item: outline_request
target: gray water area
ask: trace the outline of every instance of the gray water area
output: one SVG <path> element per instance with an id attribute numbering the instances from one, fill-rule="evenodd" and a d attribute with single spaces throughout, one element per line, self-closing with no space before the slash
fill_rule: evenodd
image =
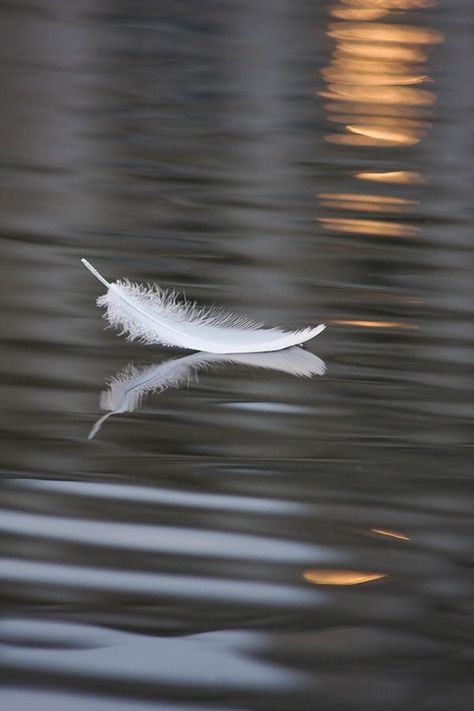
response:
<path id="1" fill-rule="evenodd" d="M 473 6 L 470 0 L 259 0 L 82 0 L 0 2 L 1 75 L 0 145 L 2 188 L 0 192 L 1 302 L 0 707 L 6 711 L 147 711 L 340 711 L 468 711 L 473 699 L 473 324 Z M 85 256 L 110 280 L 156 281 L 206 305 L 214 303 L 273 325 L 295 328 L 324 322 L 329 326 L 302 351 L 320 365 L 314 377 L 295 376 L 293 355 L 279 368 L 262 353 L 263 362 L 201 364 L 188 352 L 127 342 L 106 327 L 94 300 L 104 291 L 79 262 Z M 128 404 L 87 437 L 112 395 L 101 395 L 116 375 L 142 378 L 120 394 Z"/>

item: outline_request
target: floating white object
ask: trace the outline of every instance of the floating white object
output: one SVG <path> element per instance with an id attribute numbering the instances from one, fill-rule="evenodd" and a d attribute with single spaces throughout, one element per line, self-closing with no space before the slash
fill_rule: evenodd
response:
<path id="1" fill-rule="evenodd" d="M 110 381 L 108 388 L 102 392 L 100 402 L 102 410 L 109 411 L 96 421 L 90 432 L 89 439 L 94 437 L 106 419 L 115 414 L 133 411 L 141 406 L 147 394 L 160 393 L 169 388 L 177 388 L 190 383 L 200 372 L 228 364 L 275 370 L 301 377 L 310 377 L 324 374 L 326 370 L 325 362 L 315 355 L 298 347 L 292 347 L 277 352 L 267 353 L 219 354 L 200 352 L 168 360 L 158 364 L 138 368 L 130 364 Z"/>
<path id="2" fill-rule="evenodd" d="M 159 344 L 212 353 L 241 353 L 277 351 L 310 340 L 326 328 L 324 324 L 287 333 L 279 328 L 264 328 L 261 324 L 216 308 L 207 309 L 189 301 L 179 301 L 176 292 L 164 290 L 155 284 L 147 285 L 135 284 L 125 279 L 110 283 L 86 260 L 82 258 L 82 262 L 107 289 L 107 293 L 97 299 L 97 305 L 106 308 L 105 316 L 113 327 L 118 327 L 131 340 L 137 339 L 143 343 L 152 345 Z"/>

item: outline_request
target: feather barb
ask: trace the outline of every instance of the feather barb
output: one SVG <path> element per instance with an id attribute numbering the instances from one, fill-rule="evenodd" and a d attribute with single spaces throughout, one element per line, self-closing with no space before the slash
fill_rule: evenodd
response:
<path id="1" fill-rule="evenodd" d="M 134 284 L 125 279 L 110 283 L 86 260 L 82 259 L 82 263 L 107 289 L 107 293 L 97 299 L 97 304 L 105 308 L 105 317 L 111 325 L 118 328 L 131 340 L 137 340 L 150 345 L 162 345 L 214 353 L 244 353 L 277 351 L 309 340 L 325 329 L 324 324 L 288 332 L 279 328 L 267 328 L 245 317 L 239 317 L 219 309 L 206 309 L 188 301 L 179 301 L 175 292 L 165 290 L 156 285 Z"/>

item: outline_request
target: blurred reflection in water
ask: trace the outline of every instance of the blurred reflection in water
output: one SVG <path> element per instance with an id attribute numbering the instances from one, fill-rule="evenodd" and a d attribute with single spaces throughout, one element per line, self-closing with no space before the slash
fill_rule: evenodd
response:
<path id="1" fill-rule="evenodd" d="M 0 578 L 3 710 L 90 711 L 123 709 L 288 711 L 312 709 L 466 711 L 472 707 L 472 613 L 473 251 L 471 129 L 474 113 L 468 57 L 472 47 L 472 0 L 436 4 L 430 0 L 204 0 L 200 2 L 20 0 L 0 3 L 3 99 L 0 113 L 2 294 Z M 316 320 L 331 323 L 316 345 L 329 367 L 324 379 L 288 377 L 294 363 L 253 369 L 230 363 L 217 373 L 205 368 L 191 389 L 143 399 L 147 392 L 177 382 L 207 356 L 146 349 L 105 331 L 93 303 L 97 290 L 78 261 L 87 255 L 114 273 L 185 290 L 188 298 L 224 305 L 266 321 L 297 327 Z M 120 411 L 93 441 L 87 440 L 105 378 L 128 362 L 160 364 L 124 374 L 102 402 Z M 297 372 L 317 371 L 322 362 L 307 349 Z"/>
<path id="2" fill-rule="evenodd" d="M 376 3 L 372 0 L 343 0 L 330 7 L 330 14 L 341 21 L 329 24 L 327 34 L 335 43 L 330 64 L 321 70 L 327 86 L 319 95 L 331 101 L 326 106 L 328 122 L 341 126 L 340 132 L 327 134 L 324 138 L 329 142 L 350 147 L 397 148 L 403 149 L 418 144 L 429 130 L 432 113 L 429 108 L 435 101 L 435 92 L 424 87 L 432 85 L 432 80 L 425 70 L 430 48 L 443 41 L 443 35 L 437 30 L 410 24 L 408 11 L 403 17 L 405 24 L 395 24 L 400 10 L 418 10 L 423 7 L 434 5 L 434 1 L 405 0 Z M 324 209 L 319 220 L 325 229 L 334 232 L 387 237 L 415 237 L 419 231 L 417 227 L 406 223 L 419 201 L 411 197 L 372 193 L 322 193 L 318 195 L 320 207 L 337 210 L 402 216 L 403 222 L 375 219 L 326 216 Z M 354 170 L 354 188 L 356 179 L 400 184 L 423 183 L 424 177 L 412 171 L 395 170 L 400 166 L 394 165 L 392 170 L 375 173 L 361 170 Z M 398 158 L 394 152 L 394 163 Z"/>
<path id="3" fill-rule="evenodd" d="M 167 360 L 159 364 L 138 369 L 131 364 L 127 365 L 124 370 L 112 379 L 107 390 L 102 392 L 100 402 L 102 410 L 110 411 L 97 420 L 90 432 L 89 440 L 95 436 L 105 420 L 114 414 L 134 411 L 142 405 L 147 394 L 155 392 L 160 393 L 169 388 L 178 388 L 196 379 L 199 371 L 214 370 L 227 364 L 274 370 L 301 377 L 310 377 L 324 374 L 326 368 L 324 362 L 316 356 L 298 347 L 293 347 L 281 351 L 264 353 L 219 354 L 209 353 L 195 353 L 175 359 Z"/>
<path id="4" fill-rule="evenodd" d="M 332 570 L 322 569 L 310 569 L 303 572 L 303 578 L 312 584 L 321 585 L 348 586 L 357 585 L 385 578 L 386 574 L 382 573 L 331 569 Z"/>

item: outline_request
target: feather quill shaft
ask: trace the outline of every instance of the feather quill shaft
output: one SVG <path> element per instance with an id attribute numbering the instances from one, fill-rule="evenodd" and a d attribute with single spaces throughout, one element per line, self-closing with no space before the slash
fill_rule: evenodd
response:
<path id="1" fill-rule="evenodd" d="M 239 317 L 219 309 L 204 309 L 193 302 L 179 301 L 176 292 L 163 290 L 157 285 L 141 285 L 122 280 L 110 283 L 86 260 L 82 259 L 82 263 L 107 289 L 107 293 L 97 300 L 98 305 L 106 308 L 105 316 L 111 325 L 119 328 L 131 340 L 137 340 L 150 345 L 160 344 L 213 353 L 243 353 L 276 351 L 302 343 L 316 336 L 325 328 L 325 324 L 287 332 L 277 328 L 265 328 L 260 324 L 244 317 Z"/>

